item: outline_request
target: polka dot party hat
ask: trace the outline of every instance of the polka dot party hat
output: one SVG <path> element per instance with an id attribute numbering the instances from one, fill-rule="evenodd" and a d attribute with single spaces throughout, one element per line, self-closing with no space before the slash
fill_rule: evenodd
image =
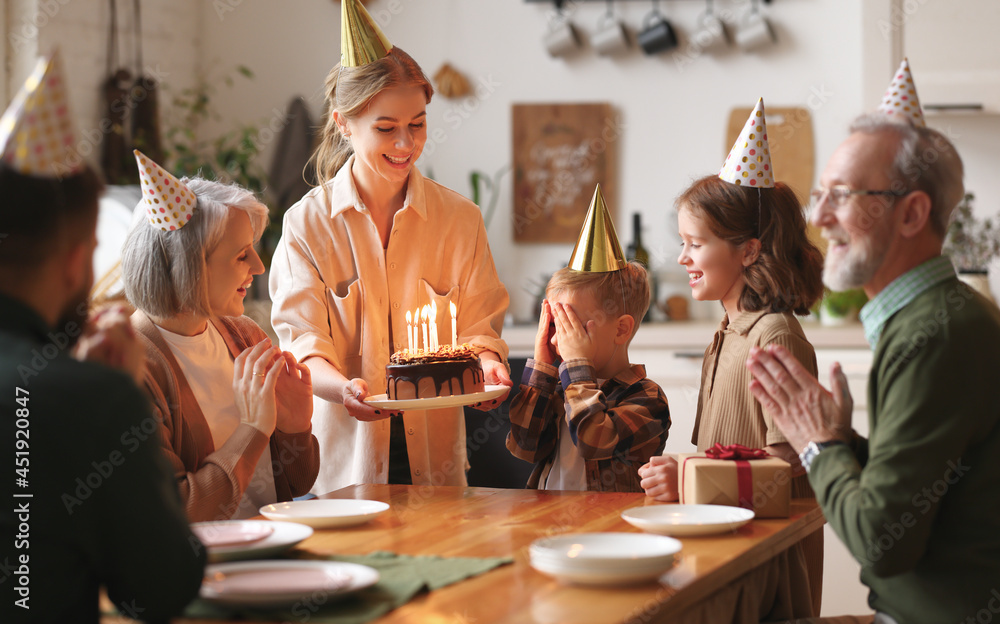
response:
<path id="1" fill-rule="evenodd" d="M 738 138 L 734 144 L 719 174 L 719 178 L 732 184 L 760 188 L 774 188 L 774 180 L 768 143 L 763 99 L 761 97 L 757 103 Z"/>
<path id="2" fill-rule="evenodd" d="M 918 127 L 925 127 L 926 125 L 907 59 L 905 57 L 885 93 L 877 111 L 890 115 L 900 116 Z"/>
<path id="3" fill-rule="evenodd" d="M 142 194 L 147 216 L 151 225 L 165 231 L 178 230 L 188 223 L 196 210 L 197 197 L 189 188 L 147 156 L 138 150 L 134 150 L 139 170 Z"/>
<path id="4" fill-rule="evenodd" d="M 51 178 L 59 178 L 79 173 L 87 166 L 76 149 L 76 136 L 68 103 L 67 92 L 61 58 L 58 52 L 40 60 L 0 119 L 0 142 L 3 160 L 21 174 Z"/>

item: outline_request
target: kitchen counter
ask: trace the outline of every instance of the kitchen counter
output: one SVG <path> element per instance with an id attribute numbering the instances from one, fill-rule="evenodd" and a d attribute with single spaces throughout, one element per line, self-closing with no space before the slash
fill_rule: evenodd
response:
<path id="1" fill-rule="evenodd" d="M 716 321 L 678 321 L 641 324 L 629 351 L 668 350 L 702 353 L 711 342 L 718 325 Z M 858 321 L 838 326 L 826 326 L 812 320 L 803 320 L 802 325 L 807 337 L 816 349 L 868 349 L 862 326 Z M 504 328 L 502 336 L 509 346 L 511 357 L 532 357 L 538 325 L 516 325 Z M 633 357 L 637 362 L 642 359 Z"/>

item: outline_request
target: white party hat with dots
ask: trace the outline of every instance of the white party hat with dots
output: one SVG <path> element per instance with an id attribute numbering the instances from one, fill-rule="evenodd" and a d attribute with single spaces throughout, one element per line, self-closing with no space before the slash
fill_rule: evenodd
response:
<path id="1" fill-rule="evenodd" d="M 68 102 L 66 85 L 60 56 L 58 52 L 40 60 L 0 119 L 0 143 L 3 161 L 20 173 L 33 176 L 58 178 L 79 173 L 86 167 L 83 159 L 76 151 L 76 137 Z"/>
<path id="2" fill-rule="evenodd" d="M 138 165 L 143 199 L 150 224 L 165 231 L 178 230 L 188 223 L 192 217 L 197 205 L 197 197 L 189 188 L 147 156 L 138 150 L 134 150 Z"/>
<path id="3" fill-rule="evenodd" d="M 917 127 L 925 127 L 926 125 L 907 59 L 904 58 L 899 68 L 895 74 L 879 105 L 878 110 L 888 115 L 899 116 L 905 119 Z"/>
<path id="4" fill-rule="evenodd" d="M 735 185 L 759 188 L 774 188 L 774 178 L 769 150 L 763 101 L 761 97 L 757 103 L 738 138 L 731 149 L 719 174 L 719 178 Z"/>

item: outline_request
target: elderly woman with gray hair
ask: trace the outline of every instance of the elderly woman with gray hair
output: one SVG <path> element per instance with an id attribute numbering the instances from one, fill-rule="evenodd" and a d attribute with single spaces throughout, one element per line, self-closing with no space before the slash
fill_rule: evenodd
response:
<path id="1" fill-rule="evenodd" d="M 143 193 L 139 212 L 123 248 L 122 270 L 126 296 L 136 309 L 131 322 L 145 347 L 147 366 L 144 385 L 152 403 L 156 423 L 142 434 L 160 433 L 191 522 L 255 516 L 260 506 L 308 493 L 319 469 L 319 447 L 311 431 L 312 387 L 309 369 L 272 344 L 260 327 L 243 315 L 243 300 L 252 281 L 264 268 L 253 246 L 267 224 L 267 210 L 248 190 L 198 178 L 180 181 L 138 152 Z"/>

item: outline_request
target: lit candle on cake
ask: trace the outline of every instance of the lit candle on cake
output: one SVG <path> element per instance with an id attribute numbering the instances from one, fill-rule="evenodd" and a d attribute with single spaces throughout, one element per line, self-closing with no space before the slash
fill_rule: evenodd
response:
<path id="1" fill-rule="evenodd" d="M 406 313 L 407 331 L 407 349 L 408 353 L 413 353 L 413 342 L 412 319 L 412 315 L 409 309 Z"/>
<path id="2" fill-rule="evenodd" d="M 432 351 L 437 351 L 439 344 L 438 328 L 436 320 L 437 318 L 437 311 L 436 302 L 431 302 L 429 320 L 431 339 L 431 347 Z"/>
<path id="3" fill-rule="evenodd" d="M 457 320 L 456 316 L 457 312 L 457 308 L 454 302 L 450 302 L 451 322 L 451 344 L 454 350 L 457 346 Z"/>
<path id="4" fill-rule="evenodd" d="M 425 305 L 421 310 L 421 315 L 424 346 L 425 351 L 430 351 L 430 346 L 428 330 L 428 317 L 429 311 L 428 306 Z"/>

